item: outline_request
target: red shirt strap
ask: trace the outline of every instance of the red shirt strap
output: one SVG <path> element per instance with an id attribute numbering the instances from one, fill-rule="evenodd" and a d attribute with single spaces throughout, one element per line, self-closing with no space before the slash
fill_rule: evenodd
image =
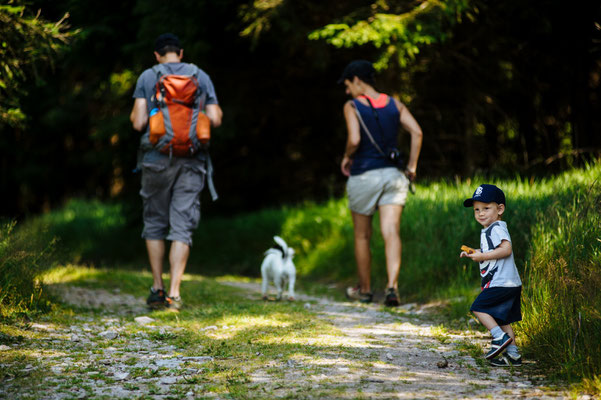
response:
<path id="1" fill-rule="evenodd" d="M 383 93 L 380 93 L 378 97 L 375 99 L 369 96 L 365 95 L 358 96 L 361 98 L 368 98 L 371 102 L 375 108 L 381 108 L 385 107 L 388 103 L 388 100 L 389 96 Z"/>

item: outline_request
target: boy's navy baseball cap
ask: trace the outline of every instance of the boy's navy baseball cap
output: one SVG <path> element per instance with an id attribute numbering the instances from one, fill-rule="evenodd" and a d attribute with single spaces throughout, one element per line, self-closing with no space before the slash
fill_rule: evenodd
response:
<path id="1" fill-rule="evenodd" d="M 502 190 L 495 185 L 487 184 L 482 184 L 477 188 L 472 197 L 472 198 L 467 199 L 462 203 L 466 207 L 472 207 L 475 200 L 485 203 L 489 203 L 494 202 L 498 204 L 506 204 L 505 196 Z"/>
<path id="2" fill-rule="evenodd" d="M 167 46 L 171 46 L 179 48 L 181 48 L 180 41 L 178 37 L 174 34 L 170 33 L 164 33 L 160 35 L 159 35 L 155 41 L 155 51 L 158 51 L 162 49 Z"/>
<path id="3" fill-rule="evenodd" d="M 373 79 L 376 71 L 372 63 L 366 60 L 354 60 L 347 65 L 344 69 L 341 76 L 337 82 L 339 84 L 343 83 L 347 79 L 352 80 L 354 76 L 356 76 L 364 81 L 374 80 Z"/>

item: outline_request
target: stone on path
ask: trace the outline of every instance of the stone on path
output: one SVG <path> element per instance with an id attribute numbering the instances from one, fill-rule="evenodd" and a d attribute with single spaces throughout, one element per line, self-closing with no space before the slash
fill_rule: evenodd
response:
<path id="1" fill-rule="evenodd" d="M 114 377 L 116 381 L 117 380 L 124 380 L 128 378 L 130 374 L 127 372 L 118 372 L 120 373 L 115 373 Z"/>
<path id="2" fill-rule="evenodd" d="M 112 330 L 109 330 L 98 333 L 100 334 L 98 335 L 105 339 L 112 340 L 118 337 L 118 333 Z"/>
<path id="3" fill-rule="evenodd" d="M 209 326 L 199 329 L 202 331 L 211 330 L 217 330 L 218 328 L 217 326 L 213 325 Z"/>
<path id="4" fill-rule="evenodd" d="M 31 328 L 39 330 L 43 330 L 48 331 L 46 330 L 51 330 L 51 328 L 49 326 L 41 324 L 35 323 L 31 325 Z"/>
<path id="5" fill-rule="evenodd" d="M 151 318 L 147 316 L 141 316 L 139 317 L 134 318 L 135 322 L 141 325 L 146 325 L 155 321 Z"/>
<path id="6" fill-rule="evenodd" d="M 185 361 L 192 361 L 201 363 L 202 362 L 209 362 L 214 360 L 214 358 L 210 356 L 192 356 L 190 357 L 183 357 L 182 360 Z"/>
<path id="7" fill-rule="evenodd" d="M 175 377 L 171 377 L 167 376 L 169 377 L 164 377 L 160 379 L 160 383 L 165 385 L 172 384 L 176 383 L 177 382 L 177 378 Z"/>

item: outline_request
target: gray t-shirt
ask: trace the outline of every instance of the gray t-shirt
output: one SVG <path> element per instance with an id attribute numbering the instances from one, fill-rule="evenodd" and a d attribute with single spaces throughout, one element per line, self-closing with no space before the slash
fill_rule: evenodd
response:
<path id="1" fill-rule="evenodd" d="M 514 259 L 513 250 L 510 255 L 504 258 L 485 261 L 480 263 L 480 272 L 482 277 L 489 273 L 493 274 L 492 279 L 487 287 L 517 287 L 522 285 Z M 504 239 L 511 243 L 511 238 L 508 231 L 506 222 L 502 221 L 497 221 L 491 229 L 489 238 L 492 244 L 492 248 L 490 248 L 486 235 L 487 228 L 482 229 L 481 234 L 481 251 L 485 253 L 493 250 L 499 246 Z"/>
<path id="2" fill-rule="evenodd" d="M 193 64 L 185 63 L 162 63 L 170 74 L 181 75 L 191 75 L 196 71 L 198 81 L 201 88 L 201 102 L 203 108 L 210 104 L 218 104 L 218 101 L 213 84 L 209 76 L 199 68 Z M 156 107 L 154 97 L 156 92 L 157 74 L 152 68 L 148 68 L 139 77 L 133 94 L 133 98 L 145 98 L 147 102 L 147 110 L 149 114 L 152 109 Z M 153 162 L 167 156 L 154 149 L 145 152 L 143 162 Z M 145 132 L 141 139 L 143 145 L 148 142 L 149 130 L 149 126 L 147 125 Z"/>

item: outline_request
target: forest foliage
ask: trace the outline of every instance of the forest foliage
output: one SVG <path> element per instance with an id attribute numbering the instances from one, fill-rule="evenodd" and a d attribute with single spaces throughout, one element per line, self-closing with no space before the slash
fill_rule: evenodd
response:
<path id="1" fill-rule="evenodd" d="M 307 200 L 322 200 L 344 193 L 344 179 L 338 168 L 346 136 L 341 108 L 347 97 L 336 81 L 345 64 L 356 58 L 370 59 L 378 66 L 377 87 L 400 98 L 415 115 L 425 134 L 418 174 L 421 178 L 483 175 L 510 177 L 517 173 L 536 175 L 561 170 L 598 153 L 601 146 L 601 104 L 599 97 L 601 78 L 601 4 L 591 1 L 574 4 L 559 0 L 485 2 L 476 0 L 376 1 L 366 3 L 355 0 L 334 2 L 276 0 L 175 2 L 127 0 L 102 3 L 73 0 L 12 0 L 0 9 L 2 40 L 0 149 L 2 153 L 0 183 L 7 194 L 1 200 L 2 216 L 18 218 L 58 206 L 74 196 L 119 199 L 138 204 L 139 176 L 133 173 L 139 137 L 128 120 L 136 77 L 154 62 L 152 47 L 155 36 L 169 30 L 179 35 L 184 45 L 184 60 L 196 63 L 212 77 L 225 115 L 223 126 L 215 131 L 211 149 L 220 201 L 202 205 L 205 212 L 218 214 L 247 211 Z M 407 150 L 409 135 L 401 135 L 401 145 Z"/>

